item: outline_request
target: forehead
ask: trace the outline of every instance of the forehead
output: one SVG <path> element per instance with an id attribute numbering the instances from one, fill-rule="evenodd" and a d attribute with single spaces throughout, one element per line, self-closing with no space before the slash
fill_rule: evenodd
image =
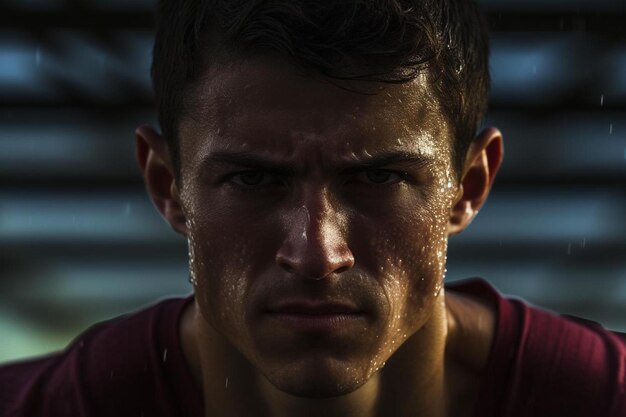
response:
<path id="1" fill-rule="evenodd" d="M 194 155 L 225 147 L 232 148 L 242 147 L 247 151 L 270 151 L 276 146 L 289 155 L 314 143 L 334 152 L 359 152 L 364 149 L 413 148 L 412 151 L 449 152 L 449 129 L 424 75 L 408 83 L 396 84 L 355 81 L 334 81 L 324 77 L 301 73 L 285 62 L 277 59 L 258 57 L 223 61 L 210 66 L 200 80 L 190 88 L 184 114 L 181 121 L 181 155 L 187 150 Z M 262 141 L 259 137 L 275 139 Z"/>

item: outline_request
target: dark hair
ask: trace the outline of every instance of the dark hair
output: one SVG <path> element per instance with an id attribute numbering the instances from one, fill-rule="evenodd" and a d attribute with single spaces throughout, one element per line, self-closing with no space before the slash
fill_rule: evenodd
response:
<path id="1" fill-rule="evenodd" d="M 198 79 L 207 65 L 211 64 L 211 51 L 256 52 L 270 51 L 283 56 L 299 68 L 319 73 L 331 79 L 371 80 L 392 83 L 405 83 L 426 72 L 454 136 L 453 163 L 459 174 L 462 168 L 466 152 L 486 111 L 489 88 L 489 72 L 488 67 L 489 43 L 486 23 L 474 0 L 161 0 L 158 9 L 156 40 L 153 53 L 152 76 L 160 124 L 178 174 L 180 167 L 178 125 L 184 109 L 185 88 Z"/>

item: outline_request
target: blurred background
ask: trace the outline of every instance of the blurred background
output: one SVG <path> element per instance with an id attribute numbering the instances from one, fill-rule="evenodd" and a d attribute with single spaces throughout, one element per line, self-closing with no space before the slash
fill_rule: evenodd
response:
<path id="1" fill-rule="evenodd" d="M 146 122 L 156 124 L 149 79 L 154 0 L 1 0 L 0 5 L 0 362 L 61 349 L 87 325 L 145 306 L 165 296 L 189 294 L 186 242 L 162 221 L 146 195 L 134 158 L 134 127 Z M 626 331 L 626 28 L 626 0 L 482 0 L 493 33 L 491 110 L 488 123 L 500 127 L 506 138 L 506 160 L 488 203 L 470 229 L 450 242 L 448 281 L 473 276 L 485 276 L 503 293 L 521 297 L 538 306 L 595 320 L 612 329 Z"/>

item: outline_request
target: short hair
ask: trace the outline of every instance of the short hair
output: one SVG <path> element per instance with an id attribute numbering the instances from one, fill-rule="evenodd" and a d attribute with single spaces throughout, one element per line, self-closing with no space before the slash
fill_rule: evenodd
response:
<path id="1" fill-rule="evenodd" d="M 160 126 L 171 154 L 177 177 L 180 171 L 180 156 L 178 127 L 184 111 L 186 88 L 200 77 L 213 58 L 210 52 L 219 50 L 246 53 L 272 52 L 284 58 L 300 69 L 316 72 L 330 79 L 349 80 L 367 80 L 391 83 L 407 83 L 425 72 L 453 134 L 452 165 L 460 176 L 466 153 L 486 112 L 490 81 L 488 65 L 489 53 L 489 38 L 485 19 L 473 0 L 166 0 L 160 0 L 157 12 L 157 24 L 151 73 Z"/>

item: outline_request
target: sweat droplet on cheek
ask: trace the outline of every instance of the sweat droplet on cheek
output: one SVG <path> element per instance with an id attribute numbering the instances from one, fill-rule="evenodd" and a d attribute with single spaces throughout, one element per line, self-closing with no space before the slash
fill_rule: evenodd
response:
<path id="1" fill-rule="evenodd" d="M 188 251 L 189 273 L 189 281 L 193 287 L 196 287 L 198 282 L 197 279 L 197 271 L 195 251 L 196 244 L 195 242 L 194 235 L 195 225 L 190 215 L 187 215 L 186 222 L 186 226 L 188 233 L 187 237 Z"/>

